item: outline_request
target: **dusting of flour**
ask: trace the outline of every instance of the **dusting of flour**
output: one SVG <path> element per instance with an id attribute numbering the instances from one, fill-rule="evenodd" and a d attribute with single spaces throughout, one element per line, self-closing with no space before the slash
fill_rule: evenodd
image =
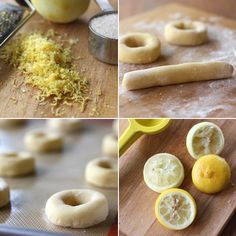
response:
<path id="1" fill-rule="evenodd" d="M 235 81 L 236 74 L 234 71 L 234 78 L 230 79 L 202 82 L 198 82 L 194 83 L 194 93 L 192 88 L 193 84 L 184 84 L 165 87 L 159 87 L 142 90 L 132 91 L 127 91 L 120 86 L 120 110 L 121 116 L 128 117 L 130 116 L 135 117 L 162 117 L 164 116 L 180 118 L 195 117 L 235 117 L 236 113 L 236 79 Z M 163 37 L 164 29 L 167 23 L 173 20 L 191 20 L 191 18 L 183 15 L 179 12 L 169 15 L 167 20 L 154 22 L 144 21 L 135 22 L 132 27 L 132 31 L 146 31 L 156 33 L 160 39 L 163 45 L 160 60 L 155 63 L 146 66 L 140 65 L 136 65 L 120 64 L 120 77 L 125 72 L 162 65 L 198 61 L 223 61 L 232 64 L 236 68 L 236 30 L 226 27 L 220 24 L 221 18 L 216 16 L 210 17 L 202 17 L 198 20 L 204 21 L 208 28 L 209 43 L 196 47 L 182 47 L 166 44 Z M 129 104 L 129 111 L 124 107 Z M 140 99 L 142 102 L 142 107 L 139 103 Z M 132 103 L 133 108 L 130 108 Z"/>

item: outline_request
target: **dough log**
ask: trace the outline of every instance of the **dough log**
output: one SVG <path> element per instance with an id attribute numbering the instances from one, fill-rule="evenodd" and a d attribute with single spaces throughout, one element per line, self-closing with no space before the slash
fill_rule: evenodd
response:
<path id="1" fill-rule="evenodd" d="M 217 62 L 197 62 L 187 63 L 175 65 L 161 66 L 148 69 L 129 72 L 124 75 L 123 82 L 123 86 L 128 90 L 133 90 L 147 88 L 157 86 L 164 86 L 168 85 L 185 83 L 189 82 L 211 80 L 222 79 L 231 77 L 234 69 L 233 66 L 227 63 L 223 62 L 215 61 Z"/>

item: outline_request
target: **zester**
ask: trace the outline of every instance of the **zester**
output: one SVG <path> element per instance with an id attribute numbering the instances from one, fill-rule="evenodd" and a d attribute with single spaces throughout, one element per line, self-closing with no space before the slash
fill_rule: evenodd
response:
<path id="1" fill-rule="evenodd" d="M 2 2 L 0 2 L 0 47 L 3 45 L 25 24 L 34 13 L 35 9 L 29 0 L 19 0 L 15 1 L 20 4 L 16 5 Z"/>

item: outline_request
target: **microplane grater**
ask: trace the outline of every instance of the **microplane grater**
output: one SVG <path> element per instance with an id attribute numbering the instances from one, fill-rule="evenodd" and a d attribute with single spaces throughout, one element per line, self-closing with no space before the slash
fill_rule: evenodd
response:
<path id="1" fill-rule="evenodd" d="M 23 1 L 22 2 L 22 6 L 18 5 L 15 5 L 7 3 L 0 3 L 0 47 L 6 43 L 8 39 L 10 39 L 25 23 L 34 13 L 36 11 L 30 2 L 31 1 L 25 0 Z M 25 4 L 27 4 L 27 7 L 25 7 Z M 19 2 L 21 1 L 16 1 Z"/>

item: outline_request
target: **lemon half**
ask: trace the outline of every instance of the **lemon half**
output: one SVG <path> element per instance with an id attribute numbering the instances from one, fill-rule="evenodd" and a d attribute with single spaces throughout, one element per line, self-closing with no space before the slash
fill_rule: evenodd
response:
<path id="1" fill-rule="evenodd" d="M 146 163 L 145 164 L 143 171 L 144 180 L 147 186 L 154 191 L 159 193 L 165 190 L 170 188 L 179 187 L 181 184 L 184 178 L 184 169 L 182 164 L 178 158 L 173 155 L 166 153 L 161 153 L 155 155 L 148 159 Z"/>
<path id="2" fill-rule="evenodd" d="M 215 193 L 220 191 L 224 189 L 230 181 L 231 173 L 230 168 L 227 162 L 222 158 L 216 155 L 207 155 L 198 159 L 195 163 L 192 170 L 192 180 L 197 189 L 205 193 Z"/>
<path id="3" fill-rule="evenodd" d="M 196 215 L 197 209 L 197 207 L 195 201 L 191 195 L 186 191 L 179 189 L 174 188 L 164 191 L 157 199 L 155 205 L 155 213 L 158 220 L 162 225 L 169 229 L 178 230 L 180 230 L 188 227 L 194 220 Z"/>
<path id="4" fill-rule="evenodd" d="M 193 158 L 197 159 L 201 157 L 202 156 L 209 154 L 220 154 L 223 149 L 224 145 L 224 136 L 221 130 L 218 126 L 213 123 L 209 122 L 202 122 L 193 126 L 190 130 L 187 136 L 186 143 L 187 148 L 189 153 Z"/>

